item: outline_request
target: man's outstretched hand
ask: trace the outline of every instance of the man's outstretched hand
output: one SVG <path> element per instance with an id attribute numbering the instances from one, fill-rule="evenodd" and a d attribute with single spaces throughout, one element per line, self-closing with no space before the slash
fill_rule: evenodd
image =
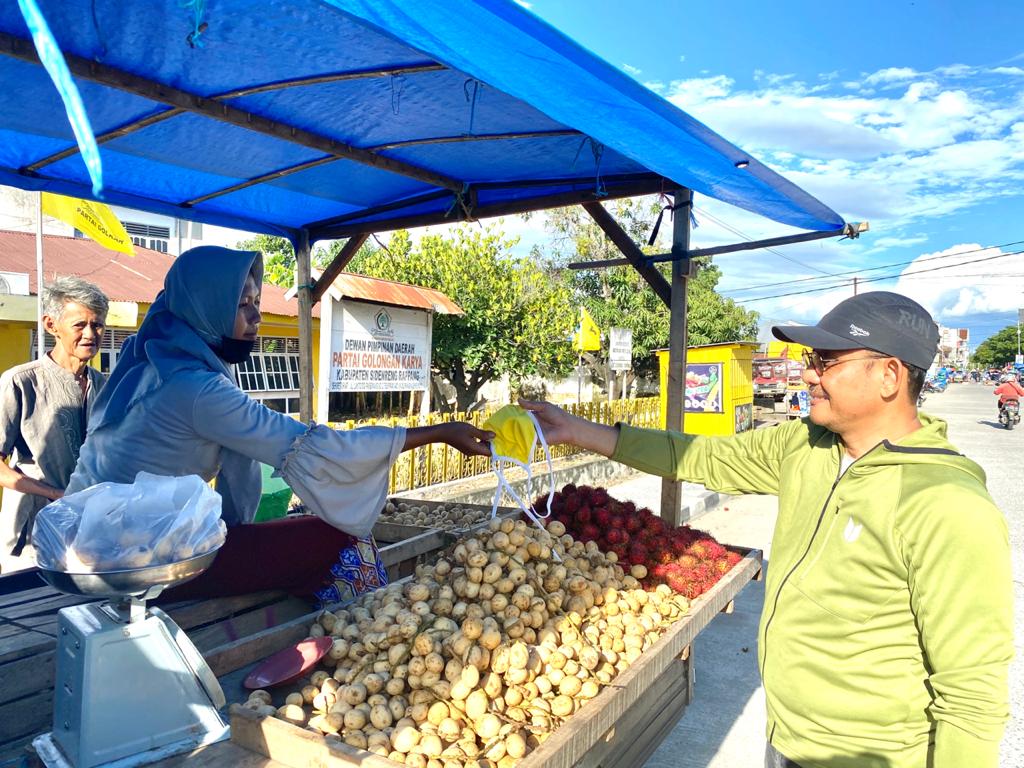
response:
<path id="1" fill-rule="evenodd" d="M 554 404 L 544 401 L 531 401 L 520 399 L 518 405 L 534 414 L 547 442 L 552 445 L 568 444 L 580 447 L 608 456 L 613 455 L 618 437 L 618 428 L 599 424 L 572 415 Z"/>

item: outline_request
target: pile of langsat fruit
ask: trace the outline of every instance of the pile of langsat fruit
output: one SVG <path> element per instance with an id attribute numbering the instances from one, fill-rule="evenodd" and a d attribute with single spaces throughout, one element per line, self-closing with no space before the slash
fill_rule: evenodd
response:
<path id="1" fill-rule="evenodd" d="M 490 516 L 490 510 L 485 508 L 465 506 L 455 503 L 443 503 L 433 507 L 418 503 L 416 501 L 388 500 L 380 516 L 380 521 L 442 529 L 448 531 L 462 531 L 486 521 Z"/>
<path id="2" fill-rule="evenodd" d="M 432 565 L 419 565 L 414 578 L 364 595 L 349 609 L 321 614 L 310 635 L 336 638 L 322 669 L 275 708 L 267 691 L 252 692 L 248 707 L 318 731 L 401 764 L 423 768 L 508 768 L 535 749 L 561 724 L 631 664 L 689 609 L 688 600 L 663 585 L 648 593 L 639 582 L 647 575 L 643 565 L 624 572 L 615 555 L 600 552 L 595 542 L 576 542 L 557 521 L 540 530 L 521 521 L 493 520 L 486 530 L 461 540 Z"/>

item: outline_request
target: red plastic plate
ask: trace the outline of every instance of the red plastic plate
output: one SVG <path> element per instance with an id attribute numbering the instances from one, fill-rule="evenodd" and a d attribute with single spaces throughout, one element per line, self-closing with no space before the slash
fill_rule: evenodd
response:
<path id="1" fill-rule="evenodd" d="M 320 637 L 307 639 L 284 649 L 266 659 L 253 670 L 244 681 L 245 688 L 251 689 L 267 688 L 285 684 L 300 678 L 313 669 L 320 660 L 332 648 L 334 637 Z"/>

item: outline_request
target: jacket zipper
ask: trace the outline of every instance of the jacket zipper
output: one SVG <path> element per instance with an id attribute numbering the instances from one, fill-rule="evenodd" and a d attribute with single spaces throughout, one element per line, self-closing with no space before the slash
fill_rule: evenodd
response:
<path id="1" fill-rule="evenodd" d="M 776 613 L 780 596 L 783 588 L 795 571 L 808 555 L 813 545 L 827 509 L 836 488 L 842 476 L 838 476 L 833 483 L 822 507 L 814 530 L 805 551 L 783 579 L 776 593 L 771 614 L 765 624 L 762 642 L 764 663 L 761 670 L 762 685 L 764 683 L 767 660 L 767 639 L 768 631 Z"/>
<path id="2" fill-rule="evenodd" d="M 846 471 L 836 477 L 821 509 L 817 523 L 805 551 L 783 579 L 776 593 L 771 614 L 766 622 L 761 645 L 764 649 L 764 665 L 761 669 L 762 684 L 764 683 L 767 660 L 767 639 L 768 631 L 776 613 L 782 590 L 789 579 L 809 554 L 820 528 L 825 513 L 838 484 L 849 472 L 852 466 L 881 446 L 889 447 L 889 441 L 882 441 L 874 446 L 859 457 L 848 467 Z"/>

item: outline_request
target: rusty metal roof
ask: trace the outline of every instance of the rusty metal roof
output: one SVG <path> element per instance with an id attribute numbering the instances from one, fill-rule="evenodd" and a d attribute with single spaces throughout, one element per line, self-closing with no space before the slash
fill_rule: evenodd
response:
<path id="1" fill-rule="evenodd" d="M 433 289 L 397 282 L 381 280 L 351 273 L 341 273 L 328 290 L 337 298 L 360 300 L 411 308 L 428 310 L 440 314 L 464 314 L 463 310 L 450 298 L 445 294 Z"/>

